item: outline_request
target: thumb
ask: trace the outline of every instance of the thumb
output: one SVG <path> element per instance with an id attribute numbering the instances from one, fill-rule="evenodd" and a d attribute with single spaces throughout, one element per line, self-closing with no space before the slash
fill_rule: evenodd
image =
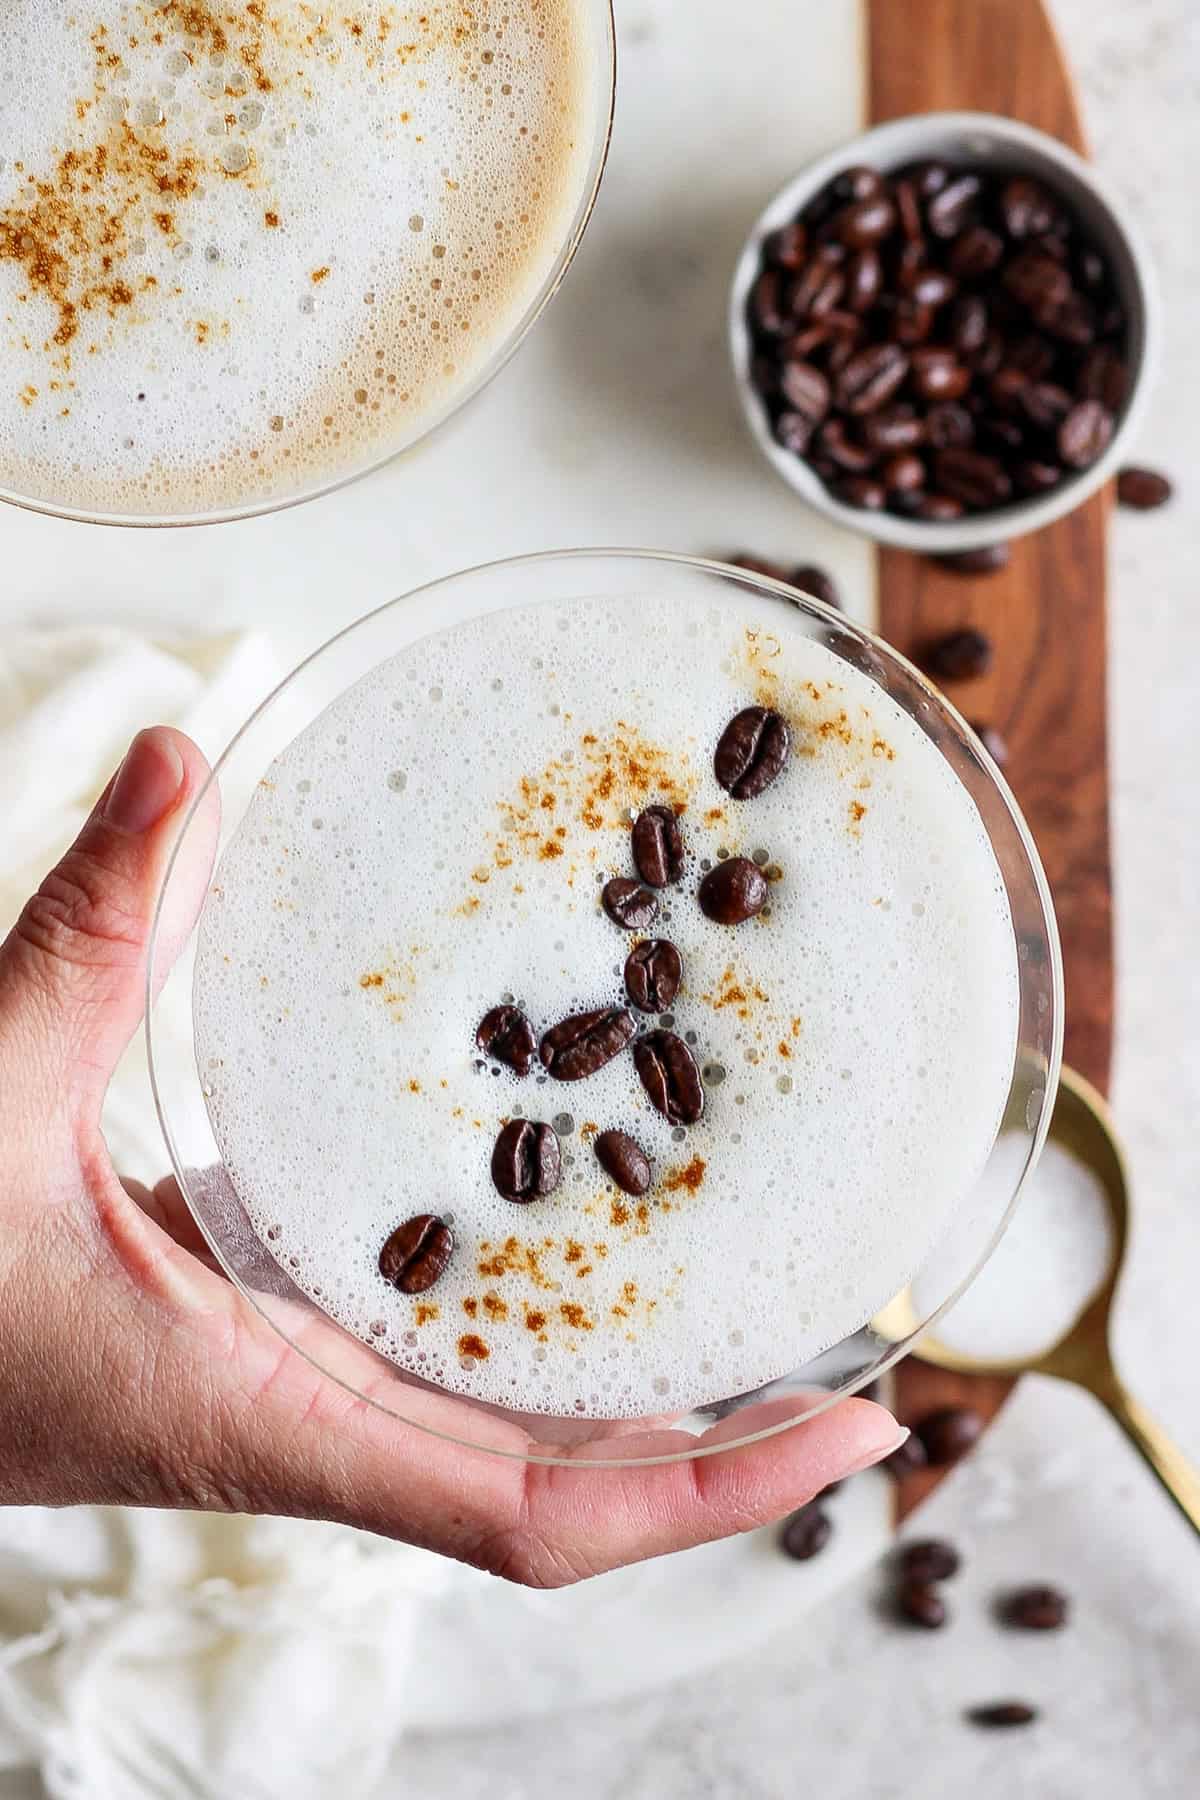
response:
<path id="1" fill-rule="evenodd" d="M 75 1131 L 97 1126 L 107 1084 L 143 1013 L 146 954 L 155 905 L 169 855 L 187 805 L 208 777 L 208 766 L 198 748 L 179 731 L 157 726 L 139 733 L 73 845 L 26 905 L 12 933 L 0 949 L 0 1064 L 25 1114 L 16 1124 L 36 1146 L 53 1120 L 68 1122 Z M 218 815 L 215 786 L 206 798 L 202 828 L 189 834 L 188 852 L 165 928 L 164 969 L 173 960 L 196 915 L 211 865 Z"/>

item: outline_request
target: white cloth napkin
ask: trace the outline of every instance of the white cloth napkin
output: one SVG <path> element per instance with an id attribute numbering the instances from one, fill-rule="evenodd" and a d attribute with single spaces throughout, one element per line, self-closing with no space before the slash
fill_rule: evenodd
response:
<path id="1" fill-rule="evenodd" d="M 37 1767 L 51 1800 L 325 1800 L 336 1792 L 368 1800 L 405 1724 L 414 1635 L 430 1598 L 447 1584 L 449 1567 L 434 1557 L 332 1525 L 94 1508 L 0 1510 L 0 1768 Z M 181 641 L 90 627 L 9 631 L 0 640 L 0 936 L 76 831 L 138 728 L 153 721 L 177 724 L 214 757 L 278 676 L 270 647 L 257 633 Z M 167 1168 L 139 1034 L 116 1074 L 105 1115 L 106 1133 L 120 1171 L 152 1182 Z M 155 1055 L 191 1058 L 188 1021 L 164 1019 Z"/>

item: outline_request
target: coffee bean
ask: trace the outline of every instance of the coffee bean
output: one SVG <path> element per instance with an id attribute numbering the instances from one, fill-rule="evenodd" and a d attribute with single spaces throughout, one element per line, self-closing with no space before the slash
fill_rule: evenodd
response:
<path id="1" fill-rule="evenodd" d="M 1118 413 L 1124 404 L 1127 391 L 1127 370 L 1124 361 L 1109 345 L 1097 345 L 1087 352 L 1081 364 L 1077 384 L 1077 390 L 1081 398 L 1098 400 L 1113 414 Z"/>
<path id="2" fill-rule="evenodd" d="M 1019 491 L 1025 494 L 1037 494 L 1046 492 L 1057 486 L 1062 479 L 1064 471 L 1058 464 L 1030 459 L 1023 459 L 1015 464 L 1013 470 L 1014 480 Z"/>
<path id="3" fill-rule="evenodd" d="M 491 1159 L 491 1178 L 498 1192 L 510 1202 L 525 1204 L 554 1192 L 561 1180 L 561 1155 L 557 1135 L 549 1125 L 516 1118 L 505 1125 L 496 1140 Z"/>
<path id="4" fill-rule="evenodd" d="M 780 1535 L 780 1546 L 786 1556 L 794 1560 L 806 1561 L 820 1553 L 829 1542 L 833 1531 L 832 1521 L 816 1499 L 794 1512 L 785 1522 Z"/>
<path id="5" fill-rule="evenodd" d="M 518 1076 L 524 1078 L 529 1072 L 537 1042 L 531 1024 L 519 1009 L 511 1005 L 500 1005 L 489 1010 L 479 1024 L 476 1034 L 476 1044 L 484 1053 L 511 1067 Z"/>
<path id="6" fill-rule="evenodd" d="M 891 198 L 884 191 L 879 191 L 854 202 L 839 215 L 836 225 L 837 235 L 845 245 L 860 249 L 874 245 L 890 233 L 896 221 L 896 208 Z"/>
<path id="7" fill-rule="evenodd" d="M 976 295 L 966 295 L 957 302 L 951 316 L 951 333 L 955 348 L 960 356 L 970 356 L 983 348 L 988 336 L 988 309 L 983 299 Z"/>
<path id="8" fill-rule="evenodd" d="M 926 212 L 928 227 L 934 236 L 943 239 L 955 237 L 964 230 L 973 215 L 981 190 L 980 178 L 970 173 L 963 173 L 949 180 L 930 200 Z"/>
<path id="9" fill-rule="evenodd" d="M 929 1462 L 937 1466 L 947 1465 L 956 1461 L 977 1441 L 983 1430 L 983 1418 L 974 1408 L 953 1406 L 934 1411 L 921 1420 L 916 1429 L 925 1449 Z M 958 636 L 982 637 L 980 633 L 963 633 Z M 984 638 L 987 656 L 990 661 L 990 646 Z"/>
<path id="10" fill-rule="evenodd" d="M 836 383 L 836 393 L 839 407 L 856 417 L 880 407 L 893 396 L 908 374 L 910 360 L 897 344 L 877 344 L 854 355 L 840 372 Z"/>
<path id="11" fill-rule="evenodd" d="M 840 173 L 831 184 L 833 199 L 840 203 L 864 200 L 883 191 L 885 184 L 884 179 L 878 170 L 868 165 L 856 165 Z"/>
<path id="12" fill-rule="evenodd" d="M 843 272 L 825 256 L 817 254 L 797 277 L 792 285 L 789 296 L 790 311 L 795 318 L 816 318 L 838 306 L 845 291 L 845 277 Z"/>
<path id="13" fill-rule="evenodd" d="M 540 1053 L 543 1065 L 550 1075 L 560 1081 L 574 1081 L 590 1077 L 621 1052 L 635 1034 L 636 1026 L 632 1015 L 624 1008 L 609 1007 L 571 1015 L 547 1031 L 541 1040 Z"/>
<path id="14" fill-rule="evenodd" d="M 925 440 L 926 424 L 909 404 L 901 404 L 874 412 L 864 418 L 861 428 L 863 440 L 870 449 L 877 452 L 897 451 L 912 448 Z"/>
<path id="15" fill-rule="evenodd" d="M 634 863 L 643 882 L 654 888 L 661 888 L 678 881 L 683 871 L 684 861 L 682 836 L 678 818 L 674 810 L 667 805 L 651 805 L 640 813 L 632 829 L 632 851 Z M 787 576 L 781 572 L 777 579 L 788 580 Z"/>
<path id="16" fill-rule="evenodd" d="M 960 280 L 976 280 L 988 273 L 999 263 L 1004 253 L 1004 243 L 1000 236 L 985 226 L 980 225 L 965 231 L 954 243 L 949 256 L 949 269 Z"/>
<path id="17" fill-rule="evenodd" d="M 454 1246 L 453 1234 L 435 1215 L 421 1214 L 411 1218 L 390 1234 L 380 1251 L 378 1265 L 382 1277 L 404 1294 L 413 1295 L 425 1292 L 433 1286 L 448 1265 Z"/>
<path id="18" fill-rule="evenodd" d="M 926 471 L 924 463 L 920 457 L 911 452 L 903 452 L 889 458 L 880 466 L 879 475 L 886 490 L 892 494 L 909 490 L 923 489 L 926 484 Z"/>
<path id="19" fill-rule="evenodd" d="M 1017 396 L 1018 407 L 1028 421 L 1040 430 L 1053 431 L 1071 409 L 1072 397 L 1065 389 L 1051 382 L 1028 380 Z"/>
<path id="20" fill-rule="evenodd" d="M 704 1109 L 704 1092 L 698 1068 L 686 1043 L 674 1033 L 660 1029 L 648 1033 L 636 1041 L 633 1052 L 637 1073 L 653 1106 L 671 1125 L 691 1125 L 702 1117 Z"/>
<path id="21" fill-rule="evenodd" d="M 1015 420 L 991 415 L 980 420 L 978 435 L 980 447 L 991 453 L 999 453 L 1002 458 L 1019 453 L 1025 445 L 1027 427 L 1018 424 Z"/>
<path id="22" fill-rule="evenodd" d="M 952 350 L 935 347 L 924 347 L 913 351 L 911 359 L 912 386 L 922 398 L 932 401 L 955 400 L 965 393 L 971 381 L 970 371 L 960 363 Z"/>
<path id="23" fill-rule="evenodd" d="M 1076 346 L 1089 346 L 1098 334 L 1095 311 L 1084 297 L 1070 291 L 1064 297 L 1051 297 L 1038 302 L 1032 309 L 1035 321 L 1054 337 Z"/>
<path id="24" fill-rule="evenodd" d="M 987 1704 L 969 1708 L 965 1715 L 969 1722 L 986 1729 L 1000 1729 L 1024 1726 L 1036 1721 L 1038 1714 L 1036 1709 L 1027 1703 L 1020 1701 L 1006 1701 Z"/>
<path id="25" fill-rule="evenodd" d="M 925 427 L 926 442 L 936 449 L 959 448 L 970 446 L 974 439 L 975 429 L 973 420 L 965 408 L 953 401 L 932 406 L 926 416 Z"/>
<path id="26" fill-rule="evenodd" d="M 1031 246 L 1023 251 L 1006 266 L 1002 277 L 1004 288 L 1020 305 L 1029 309 L 1044 308 L 1065 302 L 1071 291 L 1070 273 L 1062 264 L 1039 247 Z"/>
<path id="27" fill-rule="evenodd" d="M 665 939 L 646 939 L 630 952 L 624 967 L 624 981 L 630 999 L 641 1012 L 660 1013 L 668 1010 L 676 997 L 682 977 L 682 960 L 675 946 Z"/>
<path id="28" fill-rule="evenodd" d="M 868 247 L 858 251 L 847 263 L 845 297 L 847 306 L 855 313 L 866 313 L 876 302 L 883 287 L 883 273 L 881 260 L 875 249 Z"/>
<path id="29" fill-rule="evenodd" d="M 1000 206 L 1005 228 L 1011 237 L 1018 239 L 1041 236 L 1054 228 L 1059 209 L 1048 191 L 1032 178 L 1016 177 L 1006 182 L 1001 191 Z"/>
<path id="30" fill-rule="evenodd" d="M 936 309 L 951 299 L 957 290 L 957 282 L 953 277 L 940 269 L 923 267 L 910 272 L 902 278 L 902 284 L 911 300 L 923 307 Z"/>
<path id="31" fill-rule="evenodd" d="M 605 910 L 614 923 L 627 930 L 644 930 L 651 924 L 658 911 L 658 901 L 656 895 L 633 879 L 617 877 L 607 882 L 602 890 L 601 898 Z"/>
<path id="32" fill-rule="evenodd" d="M 787 576 L 792 586 L 832 607 L 840 609 L 841 603 L 837 586 L 828 572 L 816 565 L 797 565 Z"/>
<path id="33" fill-rule="evenodd" d="M 958 1551 L 945 1540 L 930 1539 L 910 1543 L 902 1548 L 899 1558 L 900 1571 L 907 1581 L 928 1585 L 951 1578 L 959 1571 L 961 1560 Z"/>
<path id="34" fill-rule="evenodd" d="M 880 1464 L 895 1480 L 901 1480 L 925 1468 L 929 1461 L 923 1444 L 915 1432 L 911 1432 L 908 1438 Z"/>
<path id="35" fill-rule="evenodd" d="M 1056 349 L 1046 338 L 1031 332 L 1020 339 L 1009 348 L 1009 361 L 1012 367 L 1024 374 L 1032 381 L 1042 381 L 1048 377 L 1057 359 Z"/>
<path id="36" fill-rule="evenodd" d="M 863 475 L 848 475 L 834 483 L 834 494 L 846 505 L 863 510 L 878 511 L 884 507 L 886 500 L 886 490 L 880 482 Z"/>
<path id="37" fill-rule="evenodd" d="M 1011 479 L 998 459 L 970 449 L 948 449 L 937 452 L 934 461 L 934 475 L 938 490 L 957 498 L 968 508 L 980 510 L 1000 504 L 1009 498 L 1011 491 Z"/>
<path id="38" fill-rule="evenodd" d="M 651 1181 L 651 1170 L 649 1160 L 635 1141 L 621 1130 L 607 1130 L 596 1137 L 594 1144 L 595 1153 L 602 1167 L 616 1185 L 625 1193 L 634 1197 L 640 1197 L 648 1191 Z"/>
<path id="39" fill-rule="evenodd" d="M 995 372 L 988 382 L 988 397 L 992 406 L 1003 411 L 1015 412 L 1020 403 L 1022 394 L 1031 379 L 1024 371 L 1011 365 L 1005 365 Z"/>
<path id="40" fill-rule="evenodd" d="M 913 165 L 906 172 L 906 177 L 914 183 L 918 192 L 922 198 L 929 199 L 943 190 L 950 179 L 950 172 L 944 164 L 933 160 Z"/>
<path id="41" fill-rule="evenodd" d="M 930 493 L 915 497 L 914 515 L 928 522 L 946 522 L 958 519 L 963 515 L 965 508 L 960 500 L 951 496 L 939 493 Z"/>
<path id="42" fill-rule="evenodd" d="M 806 254 L 807 234 L 804 224 L 797 219 L 769 234 L 763 243 L 763 253 L 766 260 L 775 267 L 794 272 L 803 266 Z"/>
<path id="43" fill-rule="evenodd" d="M 1130 466 L 1119 471 L 1117 479 L 1117 497 L 1120 504 L 1126 507 L 1142 511 L 1155 509 L 1168 503 L 1173 494 L 1173 487 L 1169 478 L 1160 472 L 1144 467 Z"/>
<path id="44" fill-rule="evenodd" d="M 1058 431 L 1057 446 L 1060 459 L 1072 468 L 1080 469 L 1089 466 L 1102 454 L 1111 439 L 1114 421 L 1112 415 L 1098 400 L 1084 400 L 1077 403 L 1063 419 Z"/>
<path id="45" fill-rule="evenodd" d="M 971 366 L 977 375 L 984 378 L 989 377 L 1004 363 L 1006 344 L 1004 337 L 997 331 L 989 328 L 983 346 L 971 354 L 970 359 Z"/>
<path id="46" fill-rule="evenodd" d="M 700 908 L 708 918 L 721 925 L 738 925 L 757 915 L 766 903 L 768 895 L 768 885 L 762 872 L 755 863 L 743 856 L 720 861 L 703 877 L 698 890 Z"/>
<path id="47" fill-rule="evenodd" d="M 939 1629 L 945 1625 L 947 1616 L 945 1604 L 933 1586 L 919 1581 L 906 1581 L 898 1591 L 897 1602 L 900 1613 L 908 1622 L 929 1630 Z"/>
<path id="48" fill-rule="evenodd" d="M 839 417 L 831 417 L 824 422 L 818 434 L 818 442 L 822 451 L 838 469 L 851 473 L 864 473 L 872 468 L 877 459 L 875 451 L 848 438 L 844 421 Z"/>
<path id="49" fill-rule="evenodd" d="M 1002 1618 L 1013 1628 L 1035 1631 L 1058 1630 L 1067 1623 L 1069 1608 L 1067 1597 L 1060 1591 L 1049 1585 L 1031 1585 L 1016 1590 L 1005 1598 L 1001 1607 Z"/>
<path id="50" fill-rule="evenodd" d="M 952 572 L 970 575 L 977 575 L 995 572 L 1008 566 L 1011 554 L 1009 545 L 1004 541 L 959 552 L 944 554 L 936 559 L 940 566 Z"/>
<path id="51" fill-rule="evenodd" d="M 780 388 L 784 398 L 791 408 L 815 424 L 820 422 L 828 411 L 830 399 L 830 385 L 824 374 L 812 364 L 804 361 L 784 362 L 780 377 Z"/>
<path id="52" fill-rule="evenodd" d="M 751 324 L 761 336 L 780 336 L 789 328 L 790 316 L 784 305 L 784 292 L 782 278 L 776 270 L 768 270 L 761 273 L 752 289 L 749 308 Z"/>
<path id="53" fill-rule="evenodd" d="M 714 773 L 719 784 L 737 800 L 757 798 L 780 775 L 788 759 L 791 739 L 789 727 L 778 712 L 759 706 L 742 709 L 727 725 L 718 743 L 714 756 Z"/>
<path id="54" fill-rule="evenodd" d="M 1008 761 L 1008 748 L 1005 740 L 998 730 L 991 726 L 981 723 L 971 722 L 970 727 L 980 740 L 984 748 L 998 767 L 1003 768 Z"/>
<path id="55" fill-rule="evenodd" d="M 811 421 L 802 415 L 789 409 L 780 413 L 774 423 L 774 436 L 783 448 L 796 455 L 804 455 L 808 450 L 813 430 Z"/>

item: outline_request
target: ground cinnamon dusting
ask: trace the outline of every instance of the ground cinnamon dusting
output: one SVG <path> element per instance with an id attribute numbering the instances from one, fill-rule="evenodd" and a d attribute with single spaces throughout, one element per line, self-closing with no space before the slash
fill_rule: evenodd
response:
<path id="1" fill-rule="evenodd" d="M 706 1169 L 706 1161 L 697 1155 L 685 1166 L 667 1172 L 659 1183 L 660 1188 L 668 1192 L 686 1191 L 693 1194 L 699 1191 L 703 1181 Z"/>
<path id="2" fill-rule="evenodd" d="M 474 1334 L 465 1334 L 459 1338 L 457 1347 L 461 1357 L 473 1358 L 477 1360 L 486 1360 L 490 1353 L 487 1345 L 480 1337 Z"/>

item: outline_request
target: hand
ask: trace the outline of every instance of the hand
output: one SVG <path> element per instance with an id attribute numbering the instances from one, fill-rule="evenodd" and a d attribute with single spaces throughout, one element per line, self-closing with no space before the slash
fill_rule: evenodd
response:
<path id="1" fill-rule="evenodd" d="M 288 1514 L 339 1520 L 422 1545 L 532 1585 L 552 1585 L 765 1523 L 896 1448 L 904 1435 L 884 1409 L 859 1399 L 747 1448 L 684 1462 L 620 1470 L 531 1465 L 519 1456 L 529 1442 L 514 1423 L 493 1425 L 509 1457 L 460 1448 L 351 1395 L 283 1341 L 214 1266 L 172 1180 L 150 1193 L 121 1185 L 98 1125 L 108 1079 L 142 1015 L 145 960 L 152 908 L 182 813 L 208 774 L 198 749 L 179 733 L 159 727 L 140 734 L 75 844 L 28 905 L 0 957 L 0 1502 L 45 1504 L 110 1503 Z M 190 932 L 209 876 L 219 813 L 214 790 L 177 883 L 179 910 L 164 923 L 169 958 Z M 414 1390 L 413 1416 L 466 1436 L 462 1401 Z M 686 1439 L 660 1429 L 614 1441 L 613 1452 L 669 1453 Z M 716 1442 L 746 1428 L 745 1414 L 716 1428 Z M 363 1370 L 379 1372 L 378 1362 L 363 1350 Z"/>

